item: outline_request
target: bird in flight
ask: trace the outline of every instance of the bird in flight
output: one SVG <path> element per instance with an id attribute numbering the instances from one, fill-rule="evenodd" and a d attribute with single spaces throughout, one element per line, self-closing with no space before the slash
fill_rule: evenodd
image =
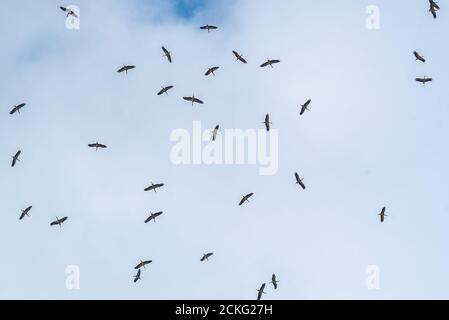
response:
<path id="1" fill-rule="evenodd" d="M 29 212 L 32 208 L 32 206 L 27 207 L 26 209 L 22 210 L 22 212 L 19 218 L 19 220 L 22 220 L 25 216 L 29 216 L 28 214 Z"/>
<path id="2" fill-rule="evenodd" d="M 141 272 L 140 268 L 137 272 L 137 274 L 133 276 L 134 278 L 134 283 L 135 283 L 139 280 L 141 279 Z"/>
<path id="3" fill-rule="evenodd" d="M 207 73 L 206 71 L 205 76 L 209 76 L 211 73 L 214 77 L 215 75 L 215 71 L 216 71 L 220 68 L 217 66 L 209 68 L 208 67 Z"/>
<path id="4" fill-rule="evenodd" d="M 267 114 L 265 118 L 265 121 L 263 122 L 265 125 L 267 131 L 270 131 L 270 124 L 272 124 L 269 120 L 269 114 Z"/>
<path id="5" fill-rule="evenodd" d="M 12 115 L 17 112 L 19 115 L 20 113 L 20 109 L 24 107 L 26 104 L 24 103 L 22 103 L 18 105 L 14 105 L 13 109 L 8 113 L 11 115 Z"/>
<path id="6" fill-rule="evenodd" d="M 72 9 L 60 6 L 60 9 L 65 12 L 67 13 L 67 17 L 70 16 L 74 16 L 72 17 L 78 18 L 78 16 Z"/>
<path id="7" fill-rule="evenodd" d="M 117 72 L 119 73 L 126 72 L 124 73 L 128 74 L 128 71 L 133 69 L 136 68 L 134 65 L 124 65 L 124 66 L 120 68 Z"/>
<path id="8" fill-rule="evenodd" d="M 161 95 L 165 93 L 167 95 L 168 95 L 168 91 L 174 87 L 172 85 L 168 85 L 170 86 L 161 87 L 161 90 L 156 94 L 160 96 Z"/>
<path id="9" fill-rule="evenodd" d="M 162 56 L 166 57 L 169 62 L 172 63 L 172 61 L 171 52 L 167 50 L 163 45 L 162 47 L 162 51 L 163 49 L 164 55 Z"/>
<path id="10" fill-rule="evenodd" d="M 161 211 L 159 212 L 154 213 L 150 212 L 150 216 L 145 220 L 145 223 L 147 223 L 151 221 L 152 219 L 156 224 L 156 218 L 164 213 Z"/>
<path id="11" fill-rule="evenodd" d="M 430 4 L 429 13 L 430 11 L 434 19 L 438 18 L 437 17 L 437 13 L 436 12 L 441 9 L 440 8 L 438 4 L 433 0 L 429 0 L 429 6 Z"/>
<path id="12" fill-rule="evenodd" d="M 14 167 L 18 161 L 19 163 L 20 161 L 19 157 L 21 153 L 21 150 L 19 150 L 19 152 L 18 150 L 14 156 L 12 156 L 13 161 L 12 159 L 11 167 Z"/>
<path id="13" fill-rule="evenodd" d="M 260 300 L 263 294 L 267 294 L 264 291 L 266 285 L 267 284 L 263 283 L 260 288 L 260 289 L 257 290 L 258 292 L 257 300 Z"/>
<path id="14" fill-rule="evenodd" d="M 184 100 L 192 102 L 192 106 L 195 104 L 193 103 L 203 104 L 205 103 L 201 100 L 195 97 L 194 94 L 190 97 L 183 97 Z"/>
<path id="15" fill-rule="evenodd" d="M 379 213 L 381 223 L 382 222 L 384 222 L 385 216 L 389 216 L 385 214 L 386 210 L 386 207 L 383 207 L 381 211 L 381 213 Z"/>
<path id="16" fill-rule="evenodd" d="M 207 25 L 209 24 L 202 26 L 199 28 L 202 30 L 207 30 L 208 34 L 210 31 L 210 30 L 214 30 L 218 29 L 218 27 L 213 25 Z"/>
<path id="17" fill-rule="evenodd" d="M 97 152 L 99 148 L 102 149 L 108 148 L 107 147 L 107 146 L 103 144 L 101 144 L 97 142 L 96 143 L 88 144 L 88 147 L 95 148 Z"/>
<path id="18" fill-rule="evenodd" d="M 422 78 L 415 78 L 415 81 L 422 83 L 424 85 L 428 82 L 432 82 L 433 80 L 432 78 L 428 78 L 425 76 Z"/>
<path id="19" fill-rule="evenodd" d="M 145 269 L 146 269 L 146 265 L 150 264 L 151 262 L 152 264 L 152 260 L 143 261 L 141 260 L 139 264 L 135 266 L 135 269 L 139 269 L 143 267 Z"/>
<path id="20" fill-rule="evenodd" d="M 149 191 L 154 190 L 155 193 L 157 191 L 155 190 L 161 187 L 165 185 L 163 183 L 157 184 L 155 184 L 151 183 L 151 186 L 148 187 L 143 190 L 145 191 Z"/>
<path id="21" fill-rule="evenodd" d="M 301 108 L 300 115 L 303 115 L 306 110 L 309 110 L 308 107 L 311 102 L 311 99 L 307 100 L 302 106 L 301 104 Z"/>
<path id="22" fill-rule="evenodd" d="M 269 67 L 273 68 L 273 65 L 281 62 L 279 61 L 281 60 L 275 60 L 277 59 L 271 60 L 273 59 L 266 59 L 268 60 L 264 63 L 260 65 L 260 67 L 264 67 L 271 66 Z"/>
<path id="23" fill-rule="evenodd" d="M 208 261 L 208 260 L 213 254 L 213 252 L 209 252 L 211 253 L 203 254 L 203 256 L 200 260 L 201 262 Z"/>
<path id="24" fill-rule="evenodd" d="M 424 56 L 420 55 L 417 51 L 413 51 L 413 53 L 416 59 L 414 60 L 418 60 L 424 63 L 426 62 L 426 59 L 425 61 Z"/>
<path id="25" fill-rule="evenodd" d="M 303 182 L 304 179 L 299 177 L 298 173 L 296 172 L 295 171 L 296 184 L 298 184 L 305 190 L 306 188 L 304 183 Z"/>
<path id="26" fill-rule="evenodd" d="M 215 141 L 218 134 L 219 126 L 220 125 L 216 125 L 216 126 L 212 132 L 212 141 Z"/>
<path id="27" fill-rule="evenodd" d="M 245 64 L 247 64 L 247 62 L 243 57 L 242 55 L 235 51 L 232 51 L 235 57 L 236 57 L 236 61 L 240 61 L 244 63 Z"/>
<path id="28" fill-rule="evenodd" d="M 253 193 L 249 193 L 249 194 L 243 196 L 242 194 L 242 198 L 240 202 L 239 201 L 239 206 L 240 206 L 246 202 L 249 202 L 249 198 L 253 196 Z"/>
<path id="29" fill-rule="evenodd" d="M 269 283 L 273 284 L 274 289 L 277 289 L 277 284 L 280 282 L 276 280 L 276 276 L 273 272 L 272 279 L 273 280 Z"/>
<path id="30" fill-rule="evenodd" d="M 58 226 L 62 227 L 62 223 L 63 223 L 68 219 L 67 215 L 66 217 L 64 217 L 60 219 L 57 217 L 56 216 L 56 220 L 50 223 L 52 224 L 50 224 L 51 226 L 60 225 Z"/>

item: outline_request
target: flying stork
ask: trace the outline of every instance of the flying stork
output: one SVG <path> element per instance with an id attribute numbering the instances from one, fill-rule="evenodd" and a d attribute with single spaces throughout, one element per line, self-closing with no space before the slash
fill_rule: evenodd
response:
<path id="1" fill-rule="evenodd" d="M 20 113 L 20 109 L 24 107 L 26 104 L 24 103 L 22 103 L 18 105 L 14 105 L 13 109 L 8 113 L 11 115 L 12 115 L 17 112 L 19 115 Z"/>
<path id="2" fill-rule="evenodd" d="M 214 77 L 215 75 L 215 71 L 216 71 L 220 68 L 217 66 L 209 68 L 208 67 L 207 73 L 206 71 L 205 76 L 209 76 L 211 73 Z"/>
<path id="3" fill-rule="evenodd" d="M 208 260 L 213 254 L 213 252 L 211 252 L 209 253 L 203 254 L 203 256 L 200 260 L 201 262 L 208 261 Z"/>
<path id="4" fill-rule="evenodd" d="M 429 0 L 429 6 L 430 4 L 429 13 L 430 11 L 434 19 L 438 18 L 437 17 L 437 13 L 436 12 L 441 9 L 440 8 L 438 4 L 433 0 Z"/>
<path id="5" fill-rule="evenodd" d="M 161 95 L 165 93 L 167 95 L 168 95 L 168 91 L 174 87 L 172 85 L 168 85 L 170 86 L 161 87 L 161 90 L 156 94 L 160 96 Z"/>
<path id="6" fill-rule="evenodd" d="M 136 272 L 138 273 L 132 277 L 134 277 L 134 283 L 135 283 L 142 278 L 140 278 L 141 274 L 141 270 L 140 269 Z"/>
<path id="7" fill-rule="evenodd" d="M 67 17 L 71 15 L 72 16 L 76 18 L 78 18 L 78 16 L 72 9 L 60 6 L 60 9 L 63 11 L 67 13 Z"/>
<path id="8" fill-rule="evenodd" d="M 262 296 L 262 294 L 267 294 L 264 291 L 266 285 L 267 284 L 263 283 L 260 288 L 260 289 L 257 290 L 258 292 L 257 300 L 260 300 Z"/>
<path id="9" fill-rule="evenodd" d="M 275 291 L 277 288 L 277 284 L 280 282 L 276 280 L 276 276 L 273 272 L 272 279 L 273 280 L 269 283 L 273 284 Z"/>
<path id="10" fill-rule="evenodd" d="M 236 57 L 236 61 L 240 61 L 244 63 L 245 64 L 247 64 L 247 62 L 243 57 L 242 55 L 235 51 L 232 51 L 235 57 Z"/>
<path id="11" fill-rule="evenodd" d="M 193 104 L 192 105 L 193 107 L 194 103 L 203 104 L 205 103 L 201 100 L 195 97 L 194 94 L 190 97 L 183 97 L 184 100 L 189 101 Z"/>
<path id="12" fill-rule="evenodd" d="M 19 152 L 18 150 L 14 156 L 12 156 L 13 161 L 12 159 L 12 162 L 11 167 L 14 167 L 16 164 L 16 162 L 20 162 L 19 155 L 20 157 L 21 151 L 20 149 Z"/>
<path id="13" fill-rule="evenodd" d="M 263 122 L 265 125 L 267 131 L 270 131 L 270 124 L 272 124 L 269 120 L 269 114 L 267 114 L 265 118 L 265 121 Z"/>
<path id="14" fill-rule="evenodd" d="M 253 196 L 253 193 L 249 193 L 249 194 L 243 196 L 242 194 L 242 198 L 240 202 L 239 201 L 239 206 L 240 206 L 246 202 L 249 202 L 249 198 Z"/>
<path id="15" fill-rule="evenodd" d="M 125 72 L 127 75 L 128 73 L 128 71 L 133 69 L 136 68 L 134 65 L 123 65 L 123 67 L 122 67 L 116 72 L 120 73 Z"/>
<path id="16" fill-rule="evenodd" d="M 303 182 L 304 179 L 299 177 L 298 173 L 296 172 L 295 171 L 296 184 L 298 184 L 305 190 L 306 188 L 304 183 Z"/>
<path id="17" fill-rule="evenodd" d="M 219 126 L 220 125 L 216 125 L 213 131 L 212 132 L 212 141 L 215 141 L 218 134 Z"/>
<path id="18" fill-rule="evenodd" d="M 138 265 L 136 265 L 134 269 L 139 269 L 143 267 L 145 269 L 146 269 L 146 265 L 150 264 L 151 262 L 152 264 L 152 260 L 142 261 L 141 259 L 140 262 Z"/>
<path id="19" fill-rule="evenodd" d="M 143 190 L 145 191 L 149 191 L 154 190 L 155 193 L 156 191 L 156 189 L 161 187 L 165 185 L 163 183 L 157 184 L 153 184 L 151 181 L 151 186 L 148 187 Z"/>
<path id="20" fill-rule="evenodd" d="M 166 57 L 169 62 L 172 63 L 172 61 L 171 52 L 167 50 L 163 45 L 162 48 L 162 49 L 164 53 L 163 57 Z"/>
<path id="21" fill-rule="evenodd" d="M 88 144 L 88 147 L 92 148 L 96 148 L 95 149 L 97 152 L 99 148 L 102 149 L 108 148 L 107 147 L 107 146 L 103 144 L 101 144 L 97 142 L 96 143 Z"/>
<path id="22" fill-rule="evenodd" d="M 199 28 L 202 30 L 207 30 L 208 34 L 210 31 L 210 30 L 214 30 L 218 29 L 218 27 L 213 25 L 207 25 L 209 24 L 202 26 Z"/>
<path id="23" fill-rule="evenodd" d="M 301 104 L 301 108 L 300 115 L 303 115 L 306 110 L 309 110 L 308 107 L 311 102 L 311 99 L 307 100 L 302 106 Z"/>
<path id="24" fill-rule="evenodd" d="M 379 213 L 381 223 L 382 222 L 384 222 L 385 216 L 389 216 L 385 214 L 386 208 L 387 207 L 383 207 L 381 213 Z"/>
<path id="25" fill-rule="evenodd" d="M 156 224 L 156 218 L 164 213 L 161 211 L 159 212 L 154 213 L 150 212 L 150 216 L 145 220 L 145 223 L 147 223 L 151 221 L 152 219 Z"/>
<path id="26" fill-rule="evenodd" d="M 32 206 L 28 206 L 30 207 L 25 208 L 27 209 L 21 210 L 22 212 L 19 218 L 19 220 L 22 220 L 25 216 L 29 216 L 28 214 L 29 212 L 32 208 Z"/>
<path id="27" fill-rule="evenodd" d="M 270 66 L 272 69 L 274 64 L 280 63 L 280 60 L 272 59 L 266 59 L 268 60 L 264 63 L 260 65 L 261 68 L 265 67 Z"/>
<path id="28" fill-rule="evenodd" d="M 420 55 L 417 51 L 413 51 L 413 53 L 416 59 L 414 60 L 418 60 L 424 63 L 426 62 L 426 59 L 425 61 L 424 56 Z"/>
<path id="29" fill-rule="evenodd" d="M 58 225 L 61 227 L 62 227 L 62 223 L 66 221 L 68 219 L 67 215 L 66 217 L 64 217 L 60 219 L 57 217 L 56 216 L 56 220 L 50 223 L 52 224 L 49 225 L 53 226 Z"/>
<path id="30" fill-rule="evenodd" d="M 432 82 L 433 80 L 432 78 L 428 78 L 425 76 L 422 78 L 415 78 L 415 81 L 422 83 L 424 85 L 428 82 Z"/>

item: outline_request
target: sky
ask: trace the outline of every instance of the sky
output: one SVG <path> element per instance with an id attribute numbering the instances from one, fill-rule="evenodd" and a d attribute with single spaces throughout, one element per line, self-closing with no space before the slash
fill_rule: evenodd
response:
<path id="1" fill-rule="evenodd" d="M 429 15 L 427 0 L 305 1 L 243 0 L 222 1 L 102 0 L 65 3 L 54 1 L 8 0 L 0 2 L 0 37 L 3 43 L 0 53 L 0 160 L 0 253 L 0 299 L 255 299 L 261 283 L 267 282 L 265 299 L 449 299 L 448 216 L 448 101 L 449 47 L 444 41 L 449 25 L 449 12 L 442 0 L 436 21 Z M 174 165 L 170 158 L 170 134 L 177 129 L 192 130 L 193 121 L 201 121 L 203 128 L 263 129 L 262 123 L 267 112 L 278 135 L 279 169 L 275 175 L 259 175 L 258 165 Z M 74 4 L 80 8 L 80 30 L 68 30 L 65 25 L 65 16 L 58 6 Z M 380 29 L 366 28 L 367 6 L 379 7 Z M 79 267 L 79 289 L 67 289 L 67 266 Z M 153 260 L 137 283 L 133 283 L 134 265 L 147 258 Z M 378 288 L 366 287 L 369 265 L 378 269 Z M 193 93 L 206 103 L 193 107 L 181 98 Z M 156 223 L 143 223 L 151 211 L 165 211 Z M 156 194 L 142 191 L 152 182 L 166 183 Z M 20 115 L 9 115 L 10 108 L 21 102 L 27 102 Z M 295 183 L 293 172 L 299 172 L 308 188 L 301 190 Z M 282 60 L 272 69 L 258 66 L 269 58 Z M 61 228 L 49 226 L 55 217 L 69 216 Z M 204 72 L 212 65 L 221 66 L 215 77 L 204 77 Z M 162 85 L 175 85 L 168 96 L 156 96 Z M 170 65 L 162 55 L 161 46 L 168 47 L 174 57 Z M 11 169 L 11 157 L 18 149 L 22 150 L 21 161 Z M 138 66 L 127 75 L 115 72 L 124 64 Z M 424 87 L 413 80 L 425 75 L 435 80 Z M 311 98 L 310 111 L 299 117 L 300 105 Z M 237 206 L 242 194 L 255 193 L 248 204 Z M 86 145 L 98 141 L 109 146 L 96 152 Z M 231 50 L 241 52 L 249 64 L 236 62 Z M 220 28 L 209 34 L 198 27 L 213 23 Z M 413 49 L 425 55 L 427 63 L 414 61 Z M 32 205 L 30 216 L 19 221 L 20 210 Z M 384 205 L 387 209 L 386 221 L 380 224 L 378 214 Z M 269 283 L 274 272 L 280 282 L 277 291 Z M 209 262 L 199 262 L 205 252 L 215 252 Z"/>

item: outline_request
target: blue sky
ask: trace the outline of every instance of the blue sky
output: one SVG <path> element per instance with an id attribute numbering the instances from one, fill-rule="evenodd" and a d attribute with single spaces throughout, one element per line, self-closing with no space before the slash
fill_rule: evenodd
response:
<path id="1" fill-rule="evenodd" d="M 1 298 L 56 299 L 255 299 L 257 288 L 275 272 L 281 281 L 278 290 L 268 289 L 266 299 L 371 298 L 449 298 L 447 245 L 449 156 L 446 146 L 449 114 L 447 106 L 448 47 L 444 42 L 449 21 L 444 3 L 436 21 L 427 12 L 428 1 L 308 1 L 284 1 L 281 7 L 273 0 L 192 2 L 79 0 L 81 27 L 78 31 L 67 30 L 59 1 L 11 1 L 0 2 L 0 35 L 4 44 L 0 54 L 1 77 L 0 114 L 0 188 Z M 274 128 L 279 130 L 279 172 L 273 176 L 260 176 L 256 166 L 175 166 L 170 162 L 171 131 L 181 128 L 191 130 L 193 121 L 200 120 L 204 127 L 259 129 L 266 113 L 270 113 Z M 80 290 L 67 290 L 65 269 L 69 264 L 80 267 Z M 368 30 L 365 26 L 367 5 L 377 5 L 380 10 L 380 30 Z M 376 264 L 380 270 L 380 290 L 367 290 L 365 268 Z M 142 282 L 132 283 L 133 268 L 140 259 L 153 259 L 153 264 L 142 273 Z M 193 92 L 207 102 L 195 109 L 180 98 Z M 156 194 L 142 192 L 150 182 L 165 182 L 165 188 Z M 102 153 L 87 149 L 87 144 L 99 140 L 110 147 Z M 150 211 L 165 211 L 156 224 L 143 224 Z M 258 68 L 268 57 L 282 60 L 273 70 Z M 308 188 L 302 192 L 294 183 L 293 172 L 299 171 Z M 61 229 L 48 226 L 57 215 L 70 217 Z M 125 63 L 138 66 L 127 76 L 117 75 L 116 70 Z M 435 82 L 425 87 L 414 82 L 415 76 L 432 76 Z M 170 96 L 158 97 L 156 92 L 167 83 L 175 86 Z M 28 103 L 20 115 L 9 116 L 11 106 L 21 102 Z M 299 118 L 299 105 L 311 97 L 311 111 Z M 220 65 L 216 78 L 206 78 L 203 74 L 210 65 Z M 241 194 L 255 192 L 251 203 L 238 207 Z M 162 58 L 162 44 L 173 52 L 173 65 Z M 249 65 L 234 62 L 232 49 L 243 53 Z M 21 163 L 11 169 L 10 156 L 22 149 Z M 207 23 L 219 25 L 219 30 L 209 34 L 198 29 Z M 32 204 L 31 216 L 19 222 L 20 210 Z M 413 50 L 421 52 L 429 60 L 424 64 L 414 61 Z M 383 206 L 387 206 L 387 221 L 381 225 L 377 215 Z M 199 263 L 202 254 L 213 250 L 215 254 L 208 263 Z"/>

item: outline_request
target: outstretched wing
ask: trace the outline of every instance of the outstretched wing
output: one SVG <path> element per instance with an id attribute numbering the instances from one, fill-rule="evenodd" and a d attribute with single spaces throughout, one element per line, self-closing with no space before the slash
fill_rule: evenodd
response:
<path id="1" fill-rule="evenodd" d="M 197 98 L 194 98 L 193 101 L 200 104 L 204 104 L 205 103 L 201 100 Z"/>
<path id="2" fill-rule="evenodd" d="M 269 65 L 271 63 L 268 61 L 260 65 L 260 67 L 265 67 Z"/>

